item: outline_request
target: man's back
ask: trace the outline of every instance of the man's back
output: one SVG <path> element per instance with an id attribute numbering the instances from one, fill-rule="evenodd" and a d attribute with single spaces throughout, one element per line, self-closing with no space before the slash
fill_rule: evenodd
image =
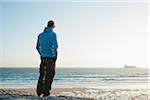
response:
<path id="1" fill-rule="evenodd" d="M 43 30 L 45 31 L 38 36 L 38 40 L 37 47 L 36 47 L 39 53 L 42 57 L 55 57 L 56 55 L 56 51 L 58 47 L 56 38 L 56 34 L 53 32 L 51 28 L 47 27 Z"/>

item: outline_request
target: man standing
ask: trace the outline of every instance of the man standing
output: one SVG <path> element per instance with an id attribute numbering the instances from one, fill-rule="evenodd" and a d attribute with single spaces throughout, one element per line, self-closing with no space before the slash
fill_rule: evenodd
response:
<path id="1" fill-rule="evenodd" d="M 43 94 L 43 98 L 45 96 L 51 95 L 50 94 L 51 87 L 55 73 L 55 64 L 57 57 L 57 49 L 58 47 L 57 40 L 55 32 L 53 32 L 53 30 L 55 27 L 54 21 L 50 20 L 51 21 L 48 21 L 47 27 L 45 27 L 44 31 L 40 34 L 39 34 L 37 42 L 37 44 L 36 48 L 39 53 L 41 57 L 40 71 L 39 72 L 40 74 L 39 79 L 37 85 L 37 89 L 36 91 L 38 96 L 42 96 L 40 95 Z"/>

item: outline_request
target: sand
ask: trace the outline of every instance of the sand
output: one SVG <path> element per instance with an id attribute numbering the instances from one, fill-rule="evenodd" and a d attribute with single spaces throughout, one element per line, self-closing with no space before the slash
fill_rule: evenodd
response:
<path id="1" fill-rule="evenodd" d="M 45 97 L 39 97 L 36 95 L 35 88 L 0 88 L 0 100 L 15 100 L 13 99 L 22 100 L 150 100 L 150 94 L 149 89 L 134 89 L 136 88 L 132 89 L 124 88 L 125 89 L 111 88 L 97 88 L 99 89 L 93 88 L 76 87 L 74 88 L 53 88 L 51 91 L 51 96 Z"/>

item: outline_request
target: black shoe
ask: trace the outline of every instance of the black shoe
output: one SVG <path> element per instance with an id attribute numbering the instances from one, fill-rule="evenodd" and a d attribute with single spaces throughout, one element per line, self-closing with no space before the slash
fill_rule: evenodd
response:
<path id="1" fill-rule="evenodd" d="M 43 96 L 44 97 L 49 96 L 50 95 L 49 91 L 48 93 L 44 93 Z"/>

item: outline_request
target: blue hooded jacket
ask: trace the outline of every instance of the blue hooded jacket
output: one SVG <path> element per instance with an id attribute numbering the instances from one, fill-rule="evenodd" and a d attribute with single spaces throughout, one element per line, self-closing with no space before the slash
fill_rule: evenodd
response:
<path id="1" fill-rule="evenodd" d="M 57 57 L 57 49 L 58 47 L 56 35 L 52 30 L 50 27 L 45 27 L 44 32 L 42 32 L 42 33 L 38 35 L 38 38 L 36 48 L 40 55 L 40 56 L 45 57 Z"/>

